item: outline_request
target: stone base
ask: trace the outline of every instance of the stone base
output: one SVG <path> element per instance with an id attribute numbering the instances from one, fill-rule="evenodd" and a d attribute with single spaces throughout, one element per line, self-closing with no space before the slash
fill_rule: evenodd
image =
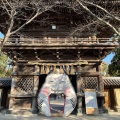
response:
<path id="1" fill-rule="evenodd" d="M 102 109 L 103 113 L 108 113 L 108 109 L 104 107 Z"/>
<path id="2" fill-rule="evenodd" d="M 82 107 L 81 109 L 77 109 L 77 116 L 82 116 L 83 115 L 82 111 Z"/>
<path id="3" fill-rule="evenodd" d="M 99 108 L 98 110 L 99 114 L 103 114 L 103 109 Z"/>
<path id="4" fill-rule="evenodd" d="M 32 110 L 26 110 L 28 109 L 24 110 L 26 109 L 20 109 L 16 110 L 8 110 L 7 109 L 6 114 L 10 114 L 21 115 L 31 115 L 34 114 L 30 111 Z"/>
<path id="5" fill-rule="evenodd" d="M 1 107 L 0 106 L 0 111 L 5 108 Z"/>
<path id="6" fill-rule="evenodd" d="M 116 111 L 120 113 L 120 106 L 116 106 L 115 109 Z"/>
<path id="7" fill-rule="evenodd" d="M 10 110 L 6 110 L 6 114 L 11 114 L 13 112 Z"/>
<path id="8" fill-rule="evenodd" d="M 81 113 L 77 113 L 77 116 L 83 116 L 83 114 Z"/>
<path id="9" fill-rule="evenodd" d="M 32 114 L 37 114 L 38 112 L 38 110 L 32 110 Z"/>

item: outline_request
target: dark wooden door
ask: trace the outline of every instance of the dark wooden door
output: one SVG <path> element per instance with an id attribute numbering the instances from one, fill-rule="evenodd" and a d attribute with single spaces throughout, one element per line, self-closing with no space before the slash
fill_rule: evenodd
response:
<path id="1" fill-rule="evenodd" d="M 3 91 L 1 104 L 3 108 L 8 108 L 9 106 L 9 96 L 8 96 L 10 92 L 10 88 L 3 88 Z"/>
<path id="2" fill-rule="evenodd" d="M 8 87 L 6 98 L 6 108 L 9 108 L 9 103 L 10 97 L 9 99 L 10 89 Z"/>

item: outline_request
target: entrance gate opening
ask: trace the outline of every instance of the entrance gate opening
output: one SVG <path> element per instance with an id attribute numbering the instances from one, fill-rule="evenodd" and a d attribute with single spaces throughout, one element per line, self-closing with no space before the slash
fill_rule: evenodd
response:
<path id="1" fill-rule="evenodd" d="M 49 99 L 50 101 L 50 107 L 51 113 L 54 117 L 54 115 L 58 115 L 62 116 L 62 115 L 64 112 L 65 98 L 65 97 L 64 93 L 60 94 L 62 93 L 58 94 L 51 94 Z"/>

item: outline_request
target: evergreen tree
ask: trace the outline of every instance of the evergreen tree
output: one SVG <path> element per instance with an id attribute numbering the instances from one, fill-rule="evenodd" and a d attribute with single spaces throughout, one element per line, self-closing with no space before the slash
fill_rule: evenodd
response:
<path id="1" fill-rule="evenodd" d="M 107 63 L 103 62 L 102 61 L 101 68 L 101 72 L 102 76 L 107 76 L 105 77 L 109 76 L 108 73 L 108 67 Z"/>
<path id="2" fill-rule="evenodd" d="M 110 65 L 108 67 L 108 73 L 112 76 L 120 76 L 120 47 L 115 50 L 115 55 L 112 60 Z M 118 40 L 120 44 L 120 37 L 118 37 Z"/>
<path id="3" fill-rule="evenodd" d="M 11 69 L 8 65 L 8 60 L 9 58 L 4 54 L 0 51 L 0 78 L 9 77 L 11 76 L 12 68 Z"/>

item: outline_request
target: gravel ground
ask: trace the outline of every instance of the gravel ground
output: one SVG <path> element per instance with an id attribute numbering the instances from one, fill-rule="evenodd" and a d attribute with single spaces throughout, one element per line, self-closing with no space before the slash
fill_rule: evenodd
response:
<path id="1" fill-rule="evenodd" d="M 46 117 L 42 115 L 16 115 L 8 114 L 0 113 L 0 120 L 120 120 L 120 113 L 115 112 L 111 112 L 107 114 L 97 115 L 98 116 L 91 115 L 87 116 L 89 115 L 78 116 L 74 115 L 71 115 L 67 117 Z"/>

